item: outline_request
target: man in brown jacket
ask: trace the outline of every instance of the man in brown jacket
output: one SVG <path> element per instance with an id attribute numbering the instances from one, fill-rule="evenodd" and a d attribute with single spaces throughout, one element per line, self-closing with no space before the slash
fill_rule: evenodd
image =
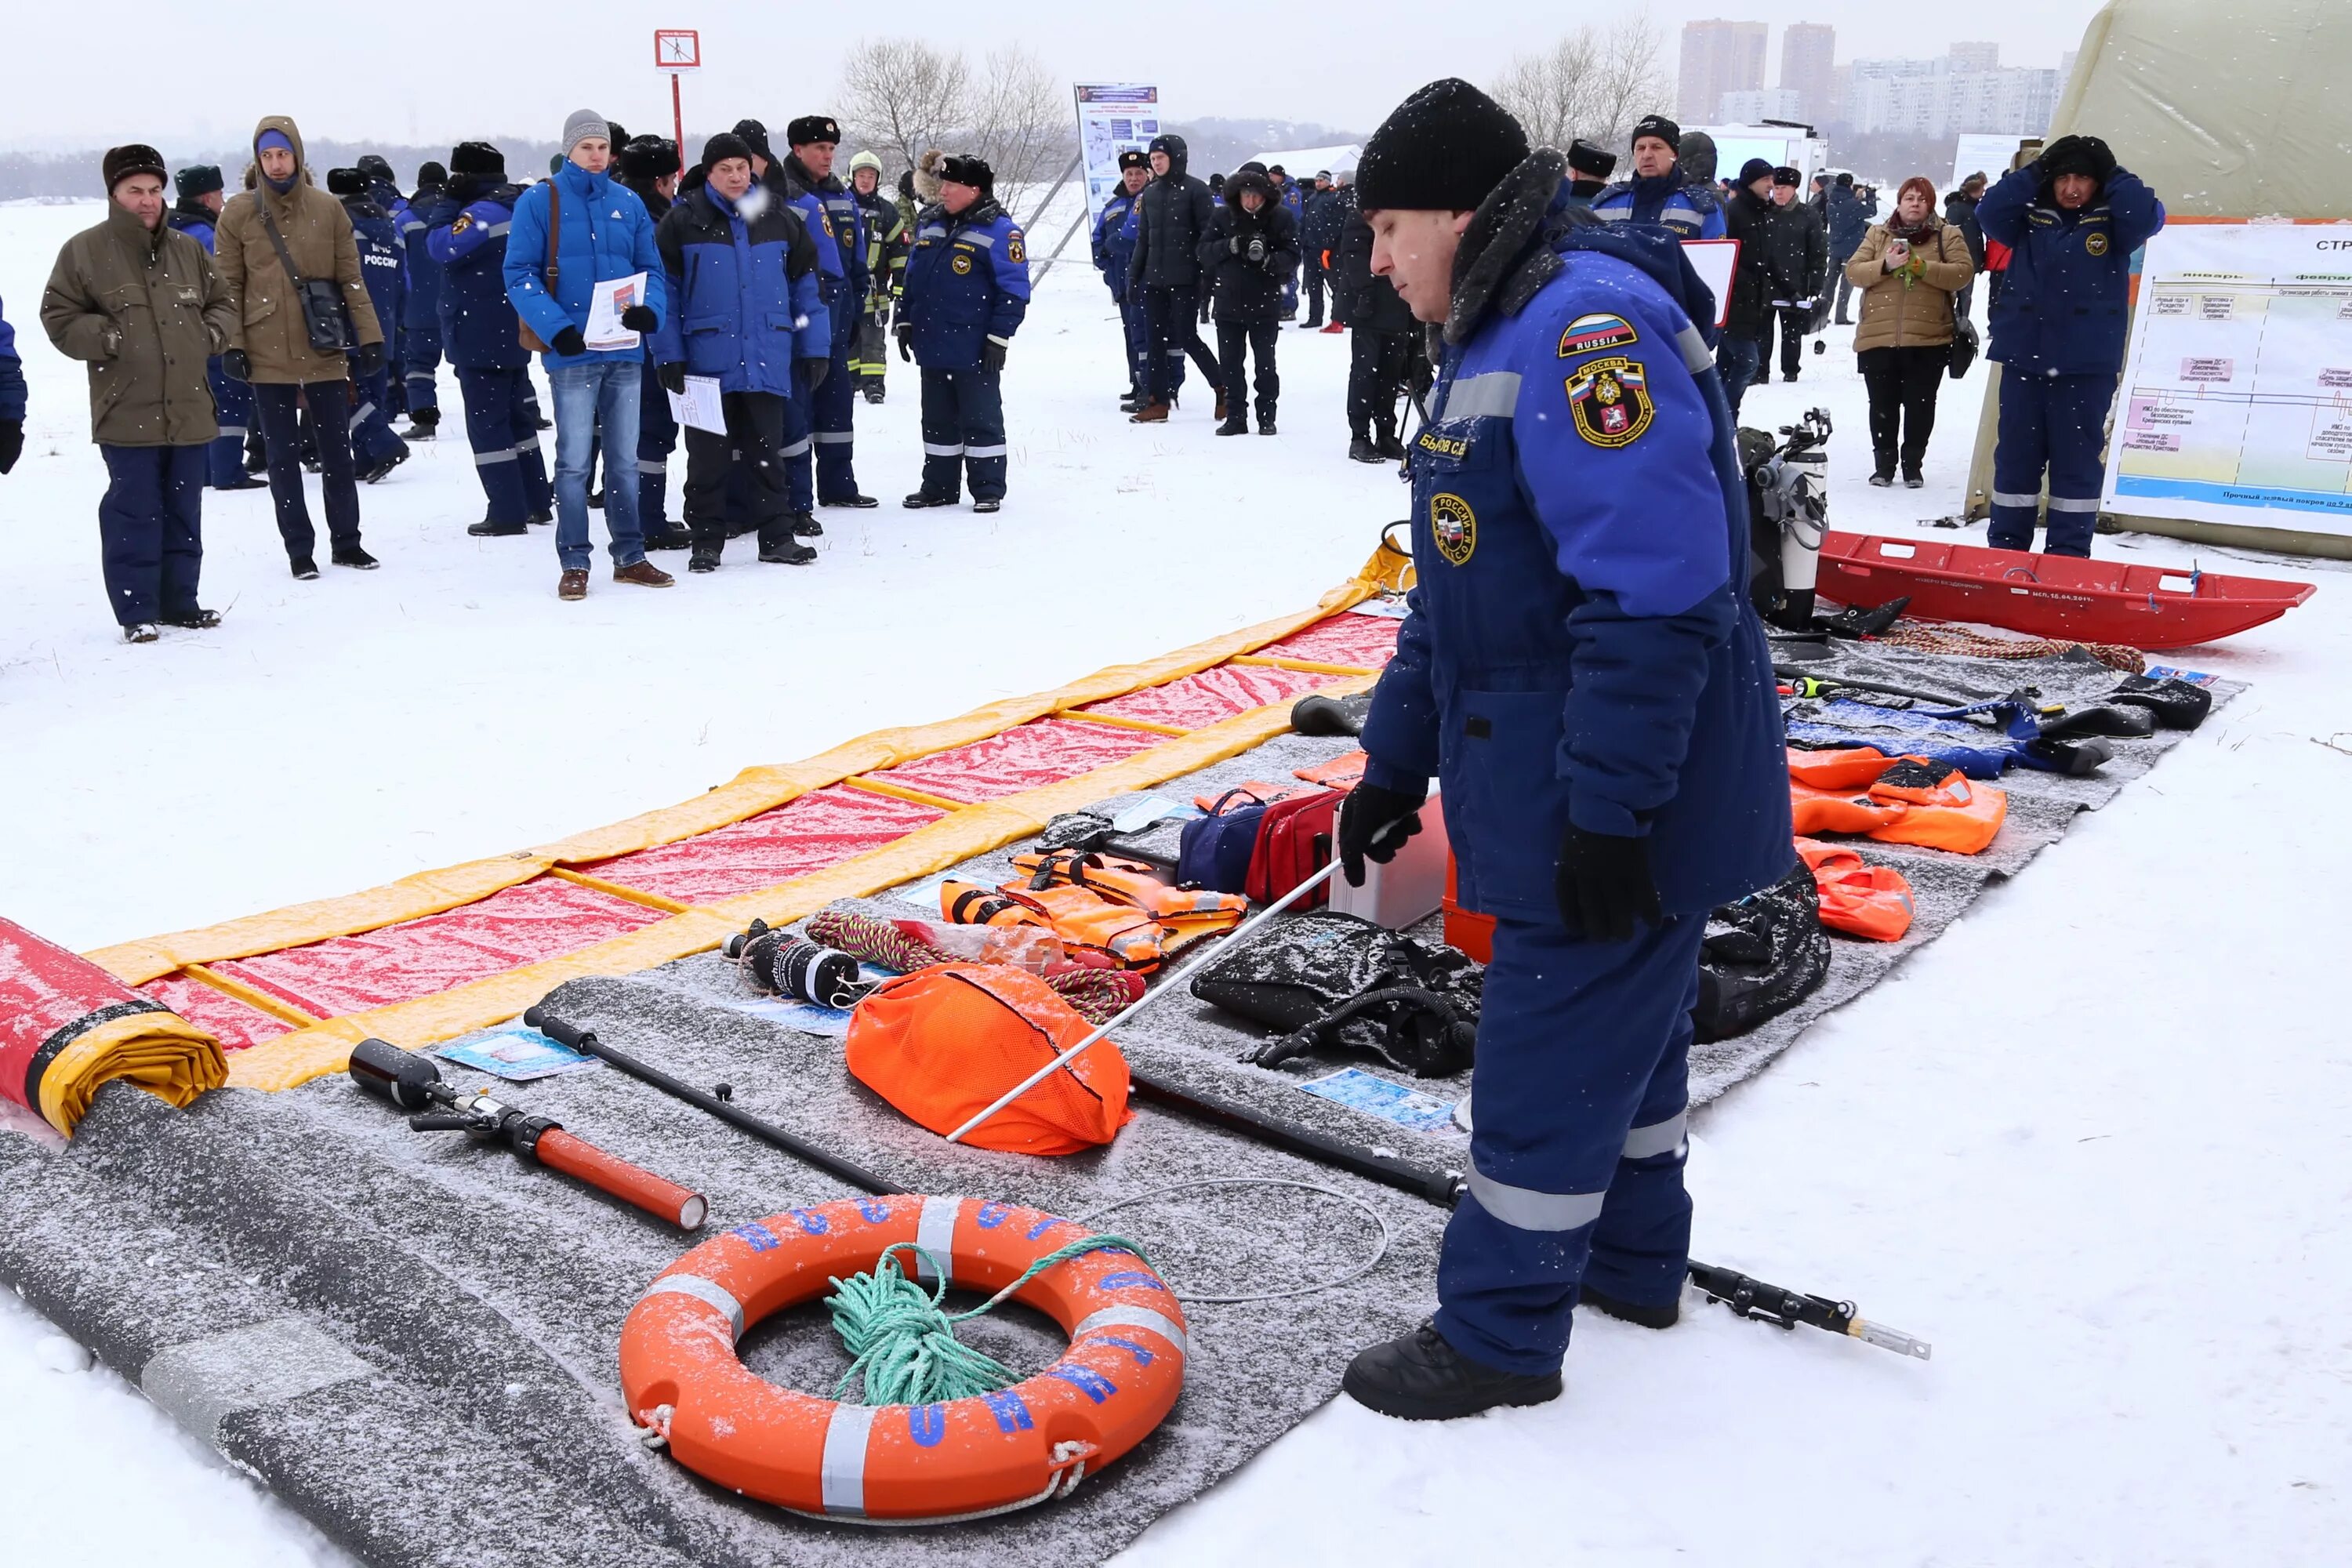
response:
<path id="1" fill-rule="evenodd" d="M 379 563 L 362 547 L 357 488 L 349 436 L 351 374 L 372 374 L 383 363 L 383 335 L 366 290 L 350 218 L 340 200 L 313 184 L 299 130 L 288 117 L 269 116 L 256 127 L 247 191 L 229 200 L 220 215 L 215 236 L 215 267 L 239 313 L 222 360 L 226 374 L 250 383 L 264 437 L 278 528 L 296 579 L 316 578 L 315 534 L 303 495 L 298 404 L 308 406 L 320 458 L 333 563 L 371 570 Z M 314 347 L 299 281 L 327 280 L 337 286 L 350 350 Z"/>
<path id="2" fill-rule="evenodd" d="M 59 252 L 40 307 L 44 329 L 60 353 L 89 363 L 93 437 L 107 462 L 111 482 L 100 506 L 103 571 L 110 604 L 130 642 L 154 642 L 159 622 L 199 630 L 218 625 L 219 616 L 196 603 L 201 563 L 201 503 L 207 475 L 206 446 L 217 434 L 215 407 L 205 375 L 205 361 L 223 347 L 235 323 L 234 310 L 200 242 L 164 225 L 165 166 L 153 148 L 134 144 L 110 149 L 102 164 L 110 204 L 105 221 L 71 237 Z"/>

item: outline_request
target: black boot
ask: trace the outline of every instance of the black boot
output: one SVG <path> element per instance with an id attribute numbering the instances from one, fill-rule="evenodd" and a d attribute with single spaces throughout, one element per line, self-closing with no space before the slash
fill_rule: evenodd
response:
<path id="1" fill-rule="evenodd" d="M 1387 460 L 1402 460 L 1406 455 L 1405 449 L 1400 439 L 1394 425 L 1383 425 L 1379 427 L 1376 449 L 1381 458 Z"/>
<path id="2" fill-rule="evenodd" d="M 667 551 L 687 549 L 692 545 L 692 535 L 681 524 L 666 521 L 656 527 L 648 529 L 644 533 L 644 547 L 649 551 Z"/>
<path id="3" fill-rule="evenodd" d="M 819 554 L 814 549 L 798 542 L 793 537 L 793 516 L 788 514 L 775 522 L 760 529 L 758 558 L 761 563 L 800 565 L 814 562 Z"/>
<path id="4" fill-rule="evenodd" d="M 1357 1402 L 1383 1414 L 1409 1420 L 1444 1420 L 1474 1415 L 1499 1405 L 1532 1405 L 1558 1398 L 1563 1387 L 1559 1371 L 1538 1374 L 1513 1373 L 1464 1358 L 1427 1322 L 1412 1334 L 1368 1348 L 1354 1358 L 1343 1377 L 1343 1390 Z"/>
<path id="5" fill-rule="evenodd" d="M 1227 418 L 1215 429 L 1214 434 L 1221 437 L 1246 434 L 1249 428 L 1246 417 L 1237 414 Z"/>
<path id="6" fill-rule="evenodd" d="M 410 414 L 410 428 L 400 433 L 402 439 L 412 442 L 436 438 L 439 412 L 436 407 L 415 410 Z"/>
<path id="7" fill-rule="evenodd" d="M 167 613 L 159 617 L 163 624 L 184 629 L 214 629 L 221 624 L 221 616 L 217 611 L 198 607 L 183 613 Z"/>
<path id="8" fill-rule="evenodd" d="M 721 561 L 721 545 L 718 542 L 698 541 L 693 545 L 688 567 L 690 574 L 706 574 L 718 571 Z"/>
<path id="9" fill-rule="evenodd" d="M 1257 432 L 1264 437 L 1276 434 L 1275 405 L 1269 404 L 1260 406 L 1256 412 Z"/>
<path id="10" fill-rule="evenodd" d="M 355 542 L 333 548 L 331 557 L 332 563 L 359 570 L 375 570 L 381 563 Z"/>
<path id="11" fill-rule="evenodd" d="M 810 512 L 794 512 L 787 514 L 786 521 L 793 536 L 804 539 L 823 536 L 824 531 L 823 525 Z"/>
<path id="12" fill-rule="evenodd" d="M 919 490 L 907 496 L 901 504 L 907 509 L 915 510 L 951 506 L 958 504 L 961 499 L 960 495 L 938 496 L 927 491 Z"/>
<path id="13" fill-rule="evenodd" d="M 528 525 L 521 522 L 502 523 L 487 517 L 481 521 L 468 525 L 467 531 L 469 535 L 477 537 L 502 537 L 525 535 L 529 532 Z"/>
<path id="14" fill-rule="evenodd" d="M 1648 1329 L 1662 1330 L 1674 1326 L 1679 1320 L 1679 1299 L 1657 1305 L 1627 1302 L 1585 1286 L 1580 1291 L 1580 1304 L 1588 1306 L 1607 1316 Z"/>
<path id="15" fill-rule="evenodd" d="M 1350 459 L 1366 464 L 1376 464 L 1384 460 L 1381 453 L 1369 438 L 1360 436 L 1352 438 L 1347 454 Z"/>

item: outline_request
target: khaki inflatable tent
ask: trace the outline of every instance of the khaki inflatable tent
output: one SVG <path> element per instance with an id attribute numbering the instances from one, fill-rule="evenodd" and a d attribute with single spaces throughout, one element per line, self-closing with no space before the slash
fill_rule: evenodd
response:
<path id="1" fill-rule="evenodd" d="M 2342 88 L 2352 68 L 2352 2 L 2338 0 L 2113 0 L 2091 22 L 2050 127 L 2050 138 L 2074 132 L 2099 136 L 2161 196 L 2171 217 L 2352 220 L 2352 179 L 2347 179 L 2347 149 L 2352 149 L 2352 98 Z M 2120 526 L 2207 543 L 2241 545 L 2304 554 L 2352 557 L 2352 537 L 2291 530 L 2121 517 Z M 1989 514 L 2000 369 L 1994 366 L 1988 385 L 1969 487 L 1968 517 Z"/>

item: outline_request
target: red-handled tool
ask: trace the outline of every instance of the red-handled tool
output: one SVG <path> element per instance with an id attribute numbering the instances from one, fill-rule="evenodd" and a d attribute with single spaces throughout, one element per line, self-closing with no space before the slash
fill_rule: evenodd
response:
<path id="1" fill-rule="evenodd" d="M 501 1142 L 524 1156 L 576 1179 L 683 1230 L 700 1226 L 709 1209 L 706 1197 L 613 1155 L 567 1131 L 551 1119 L 528 1114 L 481 1091 L 467 1093 L 450 1089 L 431 1059 L 373 1037 L 353 1047 L 348 1073 L 358 1085 L 411 1114 L 408 1124 L 415 1131 L 460 1131 L 484 1141 Z"/>

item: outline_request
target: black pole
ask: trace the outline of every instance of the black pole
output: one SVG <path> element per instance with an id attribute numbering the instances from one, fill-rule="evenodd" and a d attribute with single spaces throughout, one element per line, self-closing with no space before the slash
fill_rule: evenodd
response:
<path id="1" fill-rule="evenodd" d="M 1346 1143 L 1237 1103 L 1183 1088 L 1143 1071 L 1129 1059 L 1129 1079 L 1139 1099 L 1206 1121 L 1325 1165 L 1341 1169 L 1443 1206 L 1452 1206 L 1464 1183 L 1461 1172 L 1425 1170 L 1363 1146 Z"/>
<path id="2" fill-rule="evenodd" d="M 806 1142 L 599 1040 L 593 1031 L 583 1030 L 551 1015 L 542 1004 L 527 1009 L 523 1022 L 565 1047 L 596 1058 L 856 1187 L 877 1195 L 902 1192 L 902 1184 L 887 1182 L 850 1161 L 827 1153 Z"/>

